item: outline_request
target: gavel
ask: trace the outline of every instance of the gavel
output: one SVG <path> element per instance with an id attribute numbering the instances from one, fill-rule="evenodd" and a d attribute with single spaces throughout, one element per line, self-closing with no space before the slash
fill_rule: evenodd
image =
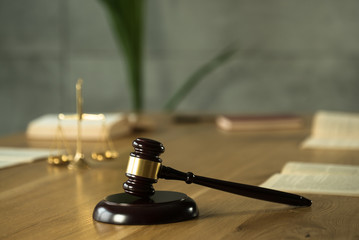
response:
<path id="1" fill-rule="evenodd" d="M 160 179 L 180 180 L 189 184 L 193 183 L 219 190 L 251 198 L 273 202 L 297 206 L 311 206 L 312 201 L 302 196 L 294 194 L 261 187 L 238 183 L 210 178 L 196 175 L 191 172 L 182 172 L 167 166 L 162 165 L 162 161 L 159 156 L 165 151 L 165 149 L 161 142 L 145 138 L 138 138 L 133 141 L 134 152 L 131 152 L 126 172 L 128 179 L 123 185 L 124 191 L 129 194 L 144 199 L 149 198 L 156 193 L 152 185 Z"/>
<path id="2" fill-rule="evenodd" d="M 160 142 L 154 140 L 143 138 L 138 138 L 133 141 L 134 152 L 130 153 L 126 174 L 128 180 L 123 184 L 124 192 L 110 195 L 101 200 L 95 207 L 93 213 L 93 219 L 99 222 L 124 225 L 138 225 L 159 224 L 176 222 L 194 219 L 200 214 L 196 202 L 191 198 L 183 193 L 171 191 L 154 191 L 153 185 L 159 178 L 184 181 L 188 184 L 193 183 L 220 190 L 252 198 L 297 206 L 311 206 L 310 200 L 298 195 L 260 187 L 226 181 L 205 177 L 195 175 L 191 172 L 185 173 L 163 165 L 159 156 L 166 150 Z"/>

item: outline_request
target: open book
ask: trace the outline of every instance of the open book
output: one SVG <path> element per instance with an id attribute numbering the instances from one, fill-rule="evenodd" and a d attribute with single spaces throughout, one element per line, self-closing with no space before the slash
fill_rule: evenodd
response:
<path id="1" fill-rule="evenodd" d="M 0 169 L 3 168 L 21 164 L 24 163 L 29 163 L 34 161 L 37 160 L 46 158 L 49 154 L 50 150 L 48 149 L 26 148 L 3 147 L 0 147 Z"/>
<path id="2" fill-rule="evenodd" d="M 359 196 L 359 166 L 349 165 L 331 164 L 311 163 L 289 162 L 283 167 L 282 172 L 273 175 L 260 186 L 262 187 L 271 188 L 284 191 L 321 194 L 341 195 L 354 196 Z"/>
<path id="3" fill-rule="evenodd" d="M 77 131 L 78 123 L 77 119 L 73 119 L 59 120 L 57 114 L 47 114 L 35 119 L 29 123 L 26 132 L 28 139 L 45 140 L 50 140 L 62 137 L 67 140 L 75 140 L 77 137 Z M 103 115 L 106 117 L 102 120 L 89 120 L 85 119 L 81 121 L 82 135 L 82 140 L 93 140 L 97 141 L 103 138 L 113 138 L 128 134 L 131 128 L 126 115 L 119 113 L 110 113 Z"/>
<path id="4" fill-rule="evenodd" d="M 324 111 L 319 111 L 314 117 L 311 136 L 304 141 L 302 145 L 303 148 L 310 148 L 333 149 L 359 149 L 359 114 L 349 113 L 334 112 Z"/>

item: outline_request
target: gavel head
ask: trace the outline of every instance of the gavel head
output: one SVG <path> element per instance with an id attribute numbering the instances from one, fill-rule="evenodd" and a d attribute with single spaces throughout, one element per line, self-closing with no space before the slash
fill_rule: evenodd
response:
<path id="1" fill-rule="evenodd" d="M 160 154 L 164 152 L 165 148 L 161 143 L 154 140 L 143 138 L 138 138 L 133 141 L 134 152 L 131 152 L 126 172 L 128 179 L 123 185 L 124 191 L 129 194 L 144 198 L 148 198 L 155 193 L 155 191 L 152 184 L 157 182 L 158 178 L 158 173 L 160 169 L 162 161 L 159 157 Z"/>

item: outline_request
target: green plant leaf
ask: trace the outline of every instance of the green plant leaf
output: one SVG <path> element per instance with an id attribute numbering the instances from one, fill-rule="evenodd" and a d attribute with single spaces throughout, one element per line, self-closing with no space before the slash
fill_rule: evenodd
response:
<path id="1" fill-rule="evenodd" d="M 173 111 L 178 105 L 189 93 L 195 86 L 209 74 L 215 70 L 226 62 L 235 54 L 236 50 L 232 46 L 226 48 L 222 51 L 217 56 L 206 63 L 193 73 L 178 90 L 169 100 L 164 106 L 165 110 L 169 111 Z"/>
<path id="2" fill-rule="evenodd" d="M 143 36 L 144 0 L 98 0 L 103 3 L 109 13 L 108 16 L 118 45 L 123 51 L 126 66 L 127 76 L 132 94 L 132 99 L 133 109 L 137 112 L 143 111 L 143 84 L 142 73 L 143 59 L 142 61 Z M 235 51 L 233 48 L 227 48 L 213 59 L 206 63 L 191 75 L 183 85 L 169 100 L 165 106 L 165 110 L 174 110 L 187 94 L 206 76 L 230 59 L 234 55 Z"/>
<path id="3" fill-rule="evenodd" d="M 142 111 L 143 107 L 142 70 L 143 63 L 142 60 L 143 36 L 144 0 L 100 0 L 104 5 L 109 13 L 108 16 L 118 45 L 123 51 L 127 72 L 127 76 L 131 90 L 133 107 L 135 111 Z"/>

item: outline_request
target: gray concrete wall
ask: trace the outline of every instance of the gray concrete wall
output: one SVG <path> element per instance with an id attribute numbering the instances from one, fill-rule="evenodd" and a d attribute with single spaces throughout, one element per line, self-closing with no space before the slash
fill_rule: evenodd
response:
<path id="1" fill-rule="evenodd" d="M 262 113 L 285 112 L 311 113 L 320 109 L 350 111 L 359 111 L 359 1 L 353 0 L 338 1 L 334 0 L 251 0 L 147 0 L 146 13 L 145 68 L 145 106 L 148 111 L 160 111 L 165 102 L 188 77 L 195 70 L 229 44 L 238 43 L 239 51 L 232 60 L 209 76 L 195 88 L 181 104 L 177 110 L 185 112 L 226 113 Z M 130 111 L 131 105 L 121 54 L 117 48 L 108 23 L 106 13 L 97 0 L 0 0 L 0 135 L 25 130 L 27 123 L 36 117 L 46 113 L 75 112 L 75 83 L 78 77 L 84 78 L 85 112 Z"/>

